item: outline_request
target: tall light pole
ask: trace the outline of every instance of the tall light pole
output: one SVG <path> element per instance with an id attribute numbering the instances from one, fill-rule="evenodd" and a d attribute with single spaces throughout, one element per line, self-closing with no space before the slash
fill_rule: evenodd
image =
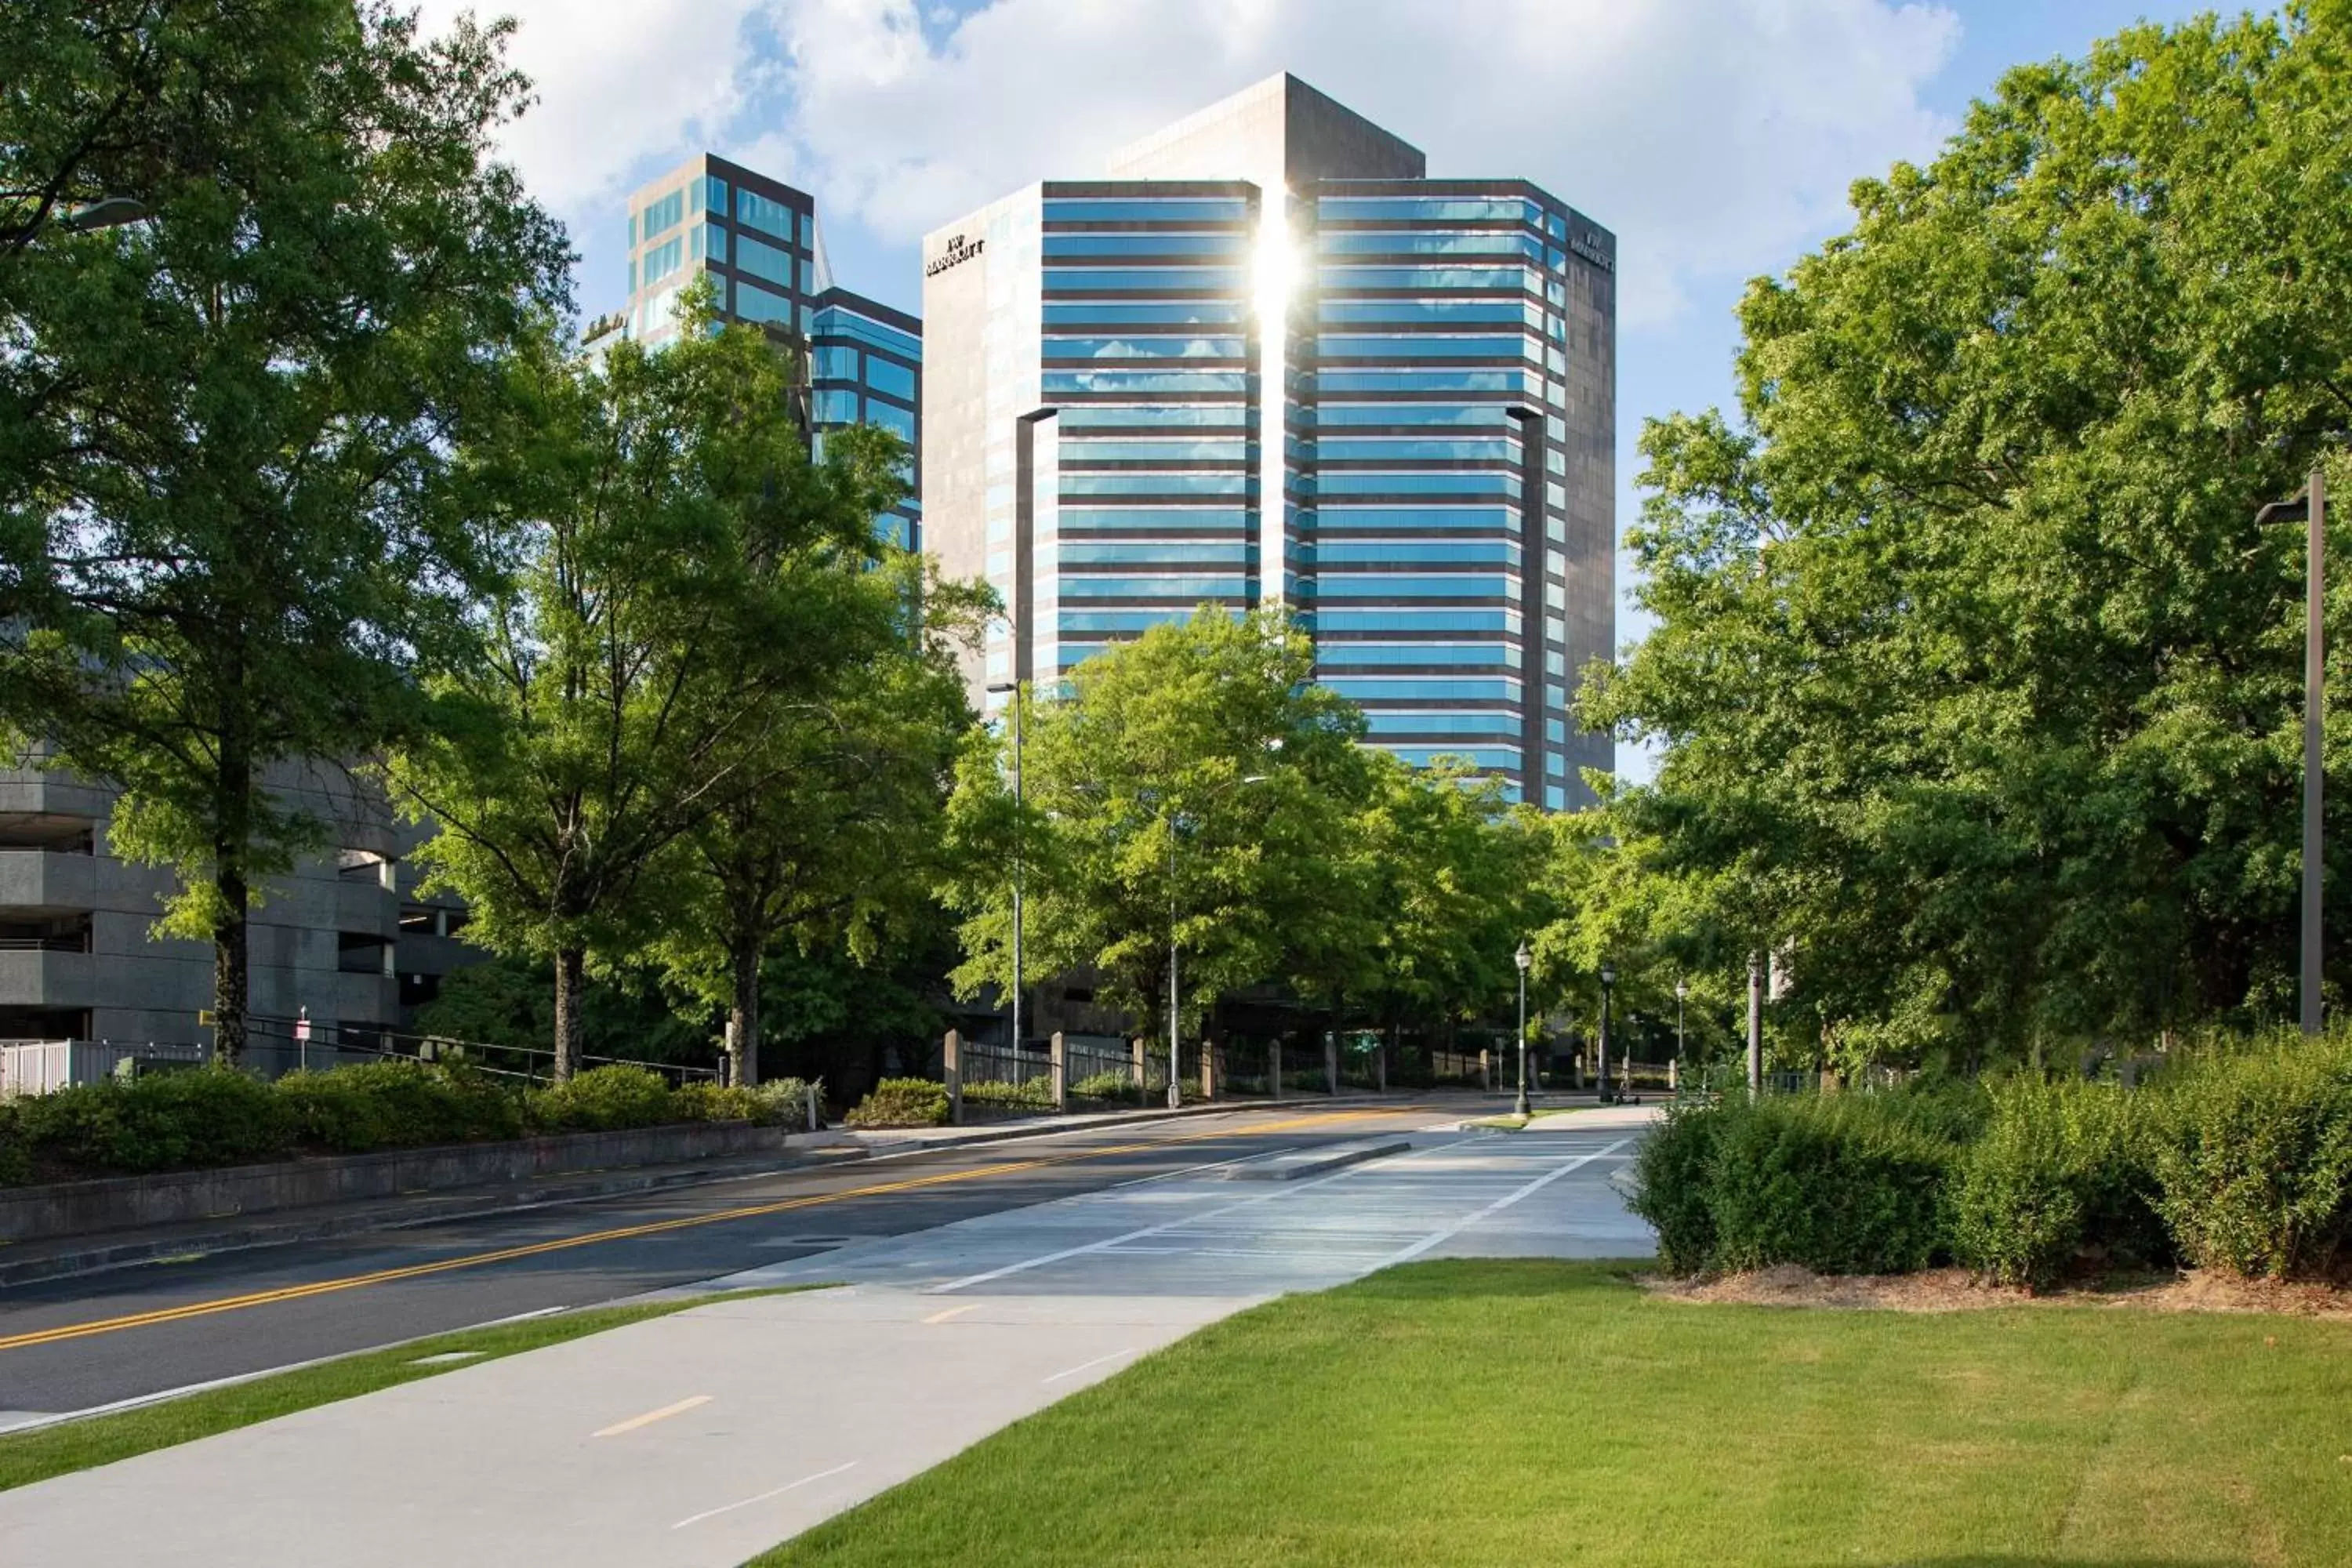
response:
<path id="1" fill-rule="evenodd" d="M 1527 1014 L 1527 984 L 1532 958 L 1523 939 L 1513 955 L 1518 976 L 1518 1079 L 1515 1113 L 1524 1120 L 1531 1114 L 1528 1084 Z"/>
<path id="2" fill-rule="evenodd" d="M 2324 838 L 2323 827 L 2324 606 L 2325 481 L 2323 469 L 2315 465 L 2304 491 L 2294 499 L 2266 506 L 2258 513 L 2257 523 L 2302 520 L 2306 525 L 2306 565 L 2300 971 L 2300 1023 L 2305 1035 L 2316 1035 L 2322 1028 L 2321 977 Z"/>
<path id="3" fill-rule="evenodd" d="M 1604 1104 L 1610 1100 L 1609 1068 L 1612 1007 L 1612 994 L 1616 974 L 1612 963 L 1604 961 L 1598 973 L 1603 988 L 1599 1037 L 1599 1097 Z"/>
<path id="4" fill-rule="evenodd" d="M 1025 824 L 1024 807 L 1022 701 L 1018 681 L 990 684 L 986 689 L 991 695 L 1009 694 L 1012 701 L 1012 733 L 1013 749 L 1013 784 L 1016 815 L 1012 892 L 1012 947 L 1011 1041 L 1015 1079 L 1018 1082 L 1022 1069 L 1022 1008 L 1024 984 L 1023 925 L 1023 875 L 1025 855 Z"/>
<path id="5" fill-rule="evenodd" d="M 1677 1005 L 1676 1026 L 1676 1061 L 1677 1078 L 1686 1071 L 1685 1024 L 1685 1006 L 1688 993 L 1687 979 L 1678 976 L 1675 990 Z"/>

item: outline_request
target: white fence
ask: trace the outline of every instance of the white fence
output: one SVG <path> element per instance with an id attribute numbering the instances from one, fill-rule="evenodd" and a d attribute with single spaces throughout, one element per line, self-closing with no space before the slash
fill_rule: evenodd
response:
<path id="1" fill-rule="evenodd" d="M 47 1093 L 61 1088 L 97 1082 L 111 1075 L 122 1060 L 134 1058 L 172 1061 L 202 1062 L 206 1048 L 195 1043 L 125 1043 L 69 1040 L 0 1043 L 0 1099 Z"/>

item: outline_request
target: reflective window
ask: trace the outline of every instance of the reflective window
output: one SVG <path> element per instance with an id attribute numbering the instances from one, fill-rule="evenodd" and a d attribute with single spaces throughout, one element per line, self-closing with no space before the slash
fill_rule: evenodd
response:
<path id="1" fill-rule="evenodd" d="M 920 337 L 838 305 L 827 307 L 815 314 L 814 331 L 826 337 L 841 337 L 897 354 L 903 359 L 919 362 L 922 359 Z"/>
<path id="2" fill-rule="evenodd" d="M 729 188 L 725 181 L 715 175 L 705 174 L 701 183 L 702 205 L 705 210 L 724 214 L 729 210 L 730 202 Z"/>
<path id="3" fill-rule="evenodd" d="M 1320 248 L 1327 255 L 1455 255 L 1522 256 L 1534 260 L 1541 259 L 1545 248 L 1539 242 L 1519 231 L 1436 233 L 1397 231 L 1333 231 L 1321 235 Z"/>
<path id="4" fill-rule="evenodd" d="M 1064 577 L 1058 585 L 1061 598 L 1133 598 L 1191 599 L 1243 596 L 1247 593 L 1247 578 L 1236 576 L 1109 577 L 1073 574 Z"/>
<path id="5" fill-rule="evenodd" d="M 1163 531 L 1178 529 L 1222 528 L 1241 529 L 1248 525 L 1250 519 L 1246 511 L 1219 509 L 1172 507 L 1130 508 L 1065 508 L 1060 510 L 1059 521 L 1064 531 Z"/>
<path id="6" fill-rule="evenodd" d="M 910 402 L 916 397 L 916 377 L 913 369 L 876 356 L 867 356 L 865 375 L 866 384 L 877 391 Z"/>
<path id="7" fill-rule="evenodd" d="M 648 249 L 644 255 L 641 274 L 643 286 L 650 287 L 679 269 L 685 262 L 683 237 L 678 237 Z"/>
<path id="8" fill-rule="evenodd" d="M 813 374 L 815 379 L 855 381 L 858 378 L 858 353 L 855 349 L 832 345 L 820 345 L 814 348 L 813 355 Z"/>
<path id="9" fill-rule="evenodd" d="M 1318 427 L 1366 426 L 1471 426 L 1509 427 L 1517 423 L 1507 406 L 1489 404 L 1402 404 L 1336 405 L 1319 404 L 1313 416 Z"/>
<path id="10" fill-rule="evenodd" d="M 1143 441 L 1138 440 L 1110 441 L 1066 438 L 1060 448 L 1065 462 L 1219 460 L 1245 461 L 1249 444 L 1244 439 L 1224 440 L 1189 439 Z"/>
<path id="11" fill-rule="evenodd" d="M 866 404 L 866 422 L 892 430 L 911 446 L 916 438 L 916 417 L 912 412 L 884 402 L 868 400 Z"/>
<path id="12" fill-rule="evenodd" d="M 1162 233 L 1047 233 L 1043 239 L 1043 255 L 1046 259 L 1066 257 L 1171 255 L 1174 256 L 1224 256 L 1240 254 L 1247 248 L 1248 236 L 1237 231 L 1202 234 Z"/>
<path id="13" fill-rule="evenodd" d="M 1061 477 L 1062 495 L 1137 495 L 1158 494 L 1238 495 L 1248 493 L 1248 476 L 1242 473 L 1204 472 L 1077 473 L 1065 472 Z"/>
<path id="14" fill-rule="evenodd" d="M 1154 370 L 1097 369 L 1044 372 L 1040 389 L 1047 395 L 1091 392 L 1118 393 L 1175 393 L 1181 394 L 1244 393 L 1248 390 L 1249 373 L 1239 371 L 1185 371 L 1171 369 Z"/>
<path id="15" fill-rule="evenodd" d="M 1501 679 L 1387 677 L 1353 677 L 1327 679 L 1322 684 L 1341 695 L 1360 700 L 1518 700 L 1522 688 L 1517 680 Z"/>
<path id="16" fill-rule="evenodd" d="M 1531 350 L 1528 341 L 1521 334 L 1470 337 L 1425 334 L 1385 336 L 1366 336 L 1324 333 L 1318 340 L 1318 348 L 1326 357 L 1391 359 L 1417 358 L 1528 358 L 1539 356 L 1540 348 Z"/>
<path id="17" fill-rule="evenodd" d="M 820 389 L 814 392 L 812 409 L 814 422 L 825 425 L 854 425 L 859 421 L 859 399 L 856 392 L 833 389 Z"/>
<path id="18" fill-rule="evenodd" d="M 1043 273 L 1043 288 L 1049 292 L 1068 293 L 1089 292 L 1127 292 L 1182 289 L 1207 292 L 1237 290 L 1243 285 L 1244 273 L 1233 268 L 1184 267 L 1144 268 L 1048 268 Z"/>
<path id="19" fill-rule="evenodd" d="M 790 242 L 795 236 L 793 209 L 748 189 L 736 192 L 735 216 L 738 222 L 758 229 L 774 237 Z"/>
<path id="20" fill-rule="evenodd" d="M 808 258 L 802 258 L 798 263 L 799 289 L 805 294 L 814 294 L 815 290 L 813 262 Z"/>
<path id="21" fill-rule="evenodd" d="M 1473 574 L 1421 575 L 1401 574 L 1328 574 L 1318 578 L 1318 593 L 1320 597 L 1415 597 L 1498 598 L 1515 595 L 1516 586 L 1509 578 L 1498 575 Z"/>
<path id="22" fill-rule="evenodd" d="M 1365 714 L 1369 734 L 1411 734 L 1420 736 L 1450 736 L 1454 735 L 1509 736 L 1519 731 L 1519 720 L 1515 713 L 1495 711 L 1435 713 L 1374 710 Z"/>
<path id="23" fill-rule="evenodd" d="M 1160 359 L 1164 358 L 1213 358 L 1238 359 L 1245 356 L 1245 341 L 1238 337 L 1150 336 L 1118 337 L 1055 337 L 1044 339 L 1042 352 L 1046 360 Z"/>
<path id="24" fill-rule="evenodd" d="M 746 321 L 791 324 L 793 321 L 791 303 L 787 298 L 771 292 L 749 281 L 739 281 L 735 287 L 734 313 Z"/>
<path id="25" fill-rule="evenodd" d="M 1520 480 L 1515 473 L 1475 471 L 1471 472 L 1326 472 L 1317 477 L 1318 493 L 1339 495 L 1433 494 L 1520 495 Z"/>
<path id="26" fill-rule="evenodd" d="M 1140 632 L 1175 618 L 1175 614 L 1166 610 L 1099 610 L 1064 613 L 1058 616 L 1058 627 L 1063 634 L 1108 634 Z"/>
<path id="27" fill-rule="evenodd" d="M 1326 289 L 1521 289 L 1528 285 L 1528 274 L 1516 268 L 1339 267 L 1327 265 L 1320 269 L 1320 284 Z"/>
<path id="28" fill-rule="evenodd" d="M 1204 300 L 1138 303 L 1096 302 L 1045 304 L 1042 316 L 1045 326 L 1110 326 L 1134 324 L 1223 324 L 1243 322 L 1250 307 L 1244 300 Z"/>
<path id="29" fill-rule="evenodd" d="M 1519 446 L 1505 435 L 1486 439 L 1429 439 L 1325 437 L 1318 438 L 1319 456 L 1324 459 L 1471 460 L 1517 460 Z"/>
<path id="30" fill-rule="evenodd" d="M 1066 434 L 1096 428 L 1124 428 L 1157 426 L 1239 426 L 1247 424 L 1247 410 L 1239 405 L 1075 405 L 1063 409 L 1058 421 Z"/>
<path id="31" fill-rule="evenodd" d="M 1472 322 L 1524 323 L 1528 307 L 1521 301 L 1476 300 L 1326 300 L 1318 307 L 1321 321 L 1333 323 L 1431 322 Z"/>
<path id="32" fill-rule="evenodd" d="M 1314 545 L 1316 559 L 1323 564 L 1399 563 L 1423 564 L 1464 563 L 1517 567 L 1521 562 L 1520 549 L 1507 540 L 1403 542 L 1393 540 L 1341 541 L 1325 539 Z"/>
<path id="33" fill-rule="evenodd" d="M 740 237 L 736 248 L 734 265 L 738 269 L 778 285 L 786 290 L 792 287 L 793 276 L 793 259 L 789 253 L 748 236 Z"/>
<path id="34" fill-rule="evenodd" d="M 1161 565 L 1222 565 L 1246 566 L 1255 552 L 1246 541 L 1153 542 L 1139 541 L 1110 542 L 1062 542 L 1058 547 L 1059 560 L 1066 564 L 1122 564 L 1141 568 Z"/>
<path id="35" fill-rule="evenodd" d="M 1409 765 L 1424 768 L 1441 758 L 1458 760 L 1478 768 L 1507 769 L 1517 767 L 1521 756 L 1518 747 L 1473 746 L 1456 747 L 1388 746 L 1383 748 Z"/>
<path id="36" fill-rule="evenodd" d="M 1135 199 L 1053 198 L 1043 204 L 1045 222 L 1194 221 L 1238 221 L 1247 218 L 1250 205 L 1245 199 Z"/>
<path id="37" fill-rule="evenodd" d="M 685 192 L 681 190 L 672 192 L 647 204 L 640 210 L 639 218 L 640 237 L 647 241 L 662 234 L 683 220 L 685 214 Z"/>
<path id="38" fill-rule="evenodd" d="M 707 236 L 707 254 L 713 259 L 722 262 L 728 261 L 730 253 L 728 239 L 728 231 L 716 225 L 706 225 Z"/>
<path id="39" fill-rule="evenodd" d="M 1327 641 L 1318 646 L 1316 657 L 1319 664 L 1328 667 L 1360 667 L 1447 665 L 1507 667 L 1517 659 L 1517 650 L 1501 643 L 1357 643 Z"/>
<path id="40" fill-rule="evenodd" d="M 1315 383 L 1323 395 L 1386 391 L 1426 392 L 1486 391 L 1525 394 L 1538 379 L 1517 369 L 1391 371 L 1360 370 L 1318 372 Z"/>
<path id="41" fill-rule="evenodd" d="M 1502 609 L 1444 608 L 1441 609 L 1328 609 L 1317 612 L 1318 629 L 1327 632 L 1498 632 L 1511 635 L 1519 629 L 1520 616 L 1515 612 Z"/>
<path id="42" fill-rule="evenodd" d="M 1374 531 L 1474 530 L 1517 529 L 1518 523 L 1516 509 L 1484 507 L 1393 508 L 1334 506 L 1322 510 L 1316 522 L 1318 531 L 1324 534 Z"/>
<path id="43" fill-rule="evenodd" d="M 1444 220 L 1515 220 L 1540 226 L 1543 218 L 1542 208 L 1519 197 L 1473 198 L 1433 196 L 1371 196 L 1346 197 L 1322 196 L 1318 203 L 1318 216 L 1322 221 Z"/>

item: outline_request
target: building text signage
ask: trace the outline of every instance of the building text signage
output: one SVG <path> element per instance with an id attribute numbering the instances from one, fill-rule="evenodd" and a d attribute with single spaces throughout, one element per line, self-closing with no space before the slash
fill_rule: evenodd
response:
<path id="1" fill-rule="evenodd" d="M 984 239 L 969 237 L 960 232 L 948 241 L 941 254 L 930 259 L 926 266 L 926 277 L 934 276 L 982 254 L 985 243 Z"/>
<path id="2" fill-rule="evenodd" d="M 1613 258 L 1601 248 L 1595 241 L 1582 235 L 1571 235 L 1568 243 L 1572 252 L 1604 270 L 1613 271 Z"/>

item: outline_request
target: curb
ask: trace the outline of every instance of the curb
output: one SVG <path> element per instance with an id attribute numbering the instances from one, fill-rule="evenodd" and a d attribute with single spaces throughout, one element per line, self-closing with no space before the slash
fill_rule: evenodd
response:
<path id="1" fill-rule="evenodd" d="M 723 1167 L 616 1172 L 606 1177 L 568 1183 L 519 1194 L 511 1188 L 475 1202 L 430 1210 L 317 1215 L 268 1221 L 194 1236 L 94 1245 L 79 1251 L 53 1254 L 10 1262 L 0 1257 L 0 1288 L 81 1276 L 163 1260 L 174 1260 L 369 1232 L 394 1230 L 509 1215 L 616 1196 L 745 1180 L 798 1167 L 864 1159 L 865 1149 L 823 1142 L 816 1148 L 839 1151 L 816 1160 L 794 1153 L 789 1145 L 782 1161 L 763 1159 L 751 1168 L 731 1163 Z"/>

